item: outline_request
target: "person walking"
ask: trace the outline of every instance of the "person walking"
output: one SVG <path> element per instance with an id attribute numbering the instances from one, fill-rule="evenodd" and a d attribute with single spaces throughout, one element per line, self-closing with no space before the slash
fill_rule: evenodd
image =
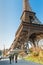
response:
<path id="1" fill-rule="evenodd" d="M 15 55 L 15 63 L 17 63 L 17 55 Z"/>
<path id="2" fill-rule="evenodd" d="M 14 55 L 12 55 L 12 60 L 14 63 Z"/>
<path id="3" fill-rule="evenodd" d="M 12 57 L 10 55 L 9 57 L 10 63 L 11 65 L 11 61 Z"/>

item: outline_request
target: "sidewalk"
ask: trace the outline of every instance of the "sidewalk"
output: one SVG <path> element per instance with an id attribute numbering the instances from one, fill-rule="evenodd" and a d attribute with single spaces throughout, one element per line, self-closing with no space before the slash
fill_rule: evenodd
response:
<path id="1" fill-rule="evenodd" d="M 7 60 L 2 61 L 4 60 L 0 61 L 0 65 L 42 65 L 40 64 L 39 64 L 27 61 L 22 60 L 18 60 L 18 62 L 16 64 L 15 61 L 10 64 L 10 62 L 11 61 Z"/>

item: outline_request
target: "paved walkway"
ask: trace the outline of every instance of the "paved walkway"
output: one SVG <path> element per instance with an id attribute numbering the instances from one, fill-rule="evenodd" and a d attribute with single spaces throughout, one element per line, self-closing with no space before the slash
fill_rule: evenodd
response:
<path id="1" fill-rule="evenodd" d="M 0 60 L 0 65 L 40 65 L 42 64 L 39 64 L 27 61 L 21 60 L 20 59 L 17 63 L 13 62 L 12 63 L 12 64 L 9 63 L 9 60 L 2 60 L 1 62 Z"/>

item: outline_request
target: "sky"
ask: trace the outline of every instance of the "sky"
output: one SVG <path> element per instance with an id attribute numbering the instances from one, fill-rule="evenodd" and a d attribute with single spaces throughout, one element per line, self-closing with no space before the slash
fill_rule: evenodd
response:
<path id="1" fill-rule="evenodd" d="M 11 45 L 15 37 L 15 34 L 19 26 L 21 21 L 20 18 L 22 14 L 23 6 L 23 0 L 0 0 L 0 49 L 4 49 L 4 47 L 7 48 L 9 48 Z M 41 22 L 43 23 L 43 0 L 31 0 L 29 1 L 31 6 L 31 7 L 34 12 L 36 12 L 36 15 Z"/>

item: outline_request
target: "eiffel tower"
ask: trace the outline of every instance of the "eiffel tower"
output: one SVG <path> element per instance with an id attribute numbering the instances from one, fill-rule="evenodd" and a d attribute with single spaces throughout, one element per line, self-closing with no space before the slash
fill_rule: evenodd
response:
<path id="1" fill-rule="evenodd" d="M 33 42 L 29 44 L 34 45 L 34 47 L 38 46 L 38 43 L 35 43 L 36 40 L 38 42 L 42 37 L 43 39 L 43 26 L 36 16 L 36 13 L 32 11 L 31 6 L 30 8 L 29 0 L 23 0 L 23 10 L 20 20 L 21 18 L 21 22 L 19 27 L 15 35 L 15 38 L 10 48 L 11 49 L 13 49 L 17 48 L 24 49 L 26 44 L 26 46 L 28 46 L 27 42 L 28 44 L 28 41 Z"/>

